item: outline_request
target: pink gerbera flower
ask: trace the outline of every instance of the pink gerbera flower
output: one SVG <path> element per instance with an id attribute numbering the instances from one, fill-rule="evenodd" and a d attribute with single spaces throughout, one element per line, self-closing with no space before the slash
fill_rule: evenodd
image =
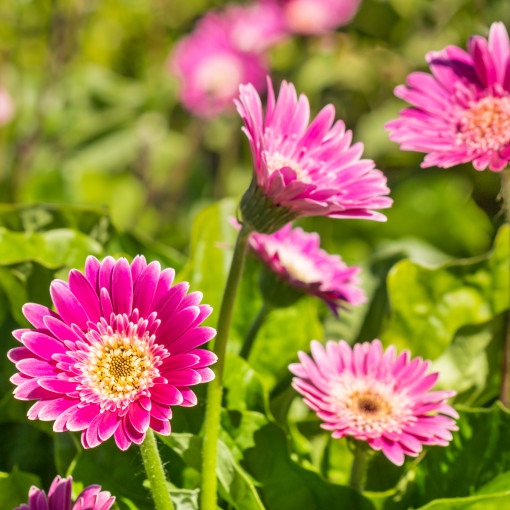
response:
<path id="1" fill-rule="evenodd" d="M 394 93 L 414 106 L 401 111 L 399 118 L 388 123 L 386 127 L 390 132 L 390 139 L 399 143 L 402 149 L 428 153 L 421 166 L 425 167 L 436 166 L 446 168 L 471 161 L 477 170 L 489 169 L 500 172 L 510 161 L 510 45 L 507 31 L 503 23 L 493 23 L 490 29 L 488 40 L 480 36 L 473 36 L 468 40 L 468 53 L 455 46 L 448 46 L 443 51 L 429 53 L 426 58 L 433 75 L 417 72 L 410 74 L 407 79 L 407 84 L 396 88 Z"/>
<path id="2" fill-rule="evenodd" d="M 286 82 L 282 83 L 277 102 L 274 95 L 272 84 L 268 77 L 268 97 L 265 118 L 259 95 L 251 84 L 240 86 L 240 99 L 236 102 L 239 112 L 245 123 L 244 131 L 248 137 L 253 157 L 254 173 L 251 186 L 241 203 L 242 218 L 254 230 L 265 233 L 273 233 L 286 223 L 302 216 L 324 215 L 336 218 L 365 218 L 385 221 L 385 216 L 372 210 L 390 207 L 392 200 L 385 195 L 389 192 L 384 175 L 376 169 L 373 161 L 360 158 L 364 147 L 360 142 L 351 146 L 352 132 L 346 131 L 343 121 L 334 122 L 335 110 L 332 105 L 325 106 L 309 126 L 310 107 L 306 96 L 297 97 L 294 86 Z"/>
<path id="3" fill-rule="evenodd" d="M 364 293 L 358 286 L 360 282 L 356 276 L 360 271 L 361 267 L 348 267 L 338 255 L 331 255 L 320 248 L 320 236 L 316 233 L 306 233 L 300 228 L 294 228 L 289 224 L 275 233 L 270 235 L 253 233 L 250 237 L 249 244 L 256 255 L 277 277 L 282 282 L 307 294 L 313 295 L 321 299 L 337 314 L 338 308 L 347 304 L 358 305 L 366 301 Z"/>
<path id="4" fill-rule="evenodd" d="M 193 32 L 178 42 L 169 58 L 168 68 L 180 81 L 179 97 L 185 107 L 195 115 L 207 118 L 212 118 L 233 108 L 233 101 L 236 96 L 240 84 L 249 82 L 258 90 L 264 90 L 267 67 L 264 56 L 252 51 L 246 51 L 235 45 L 241 40 L 238 31 L 231 32 L 234 27 L 229 17 L 217 12 L 211 12 L 198 21 Z M 251 38 L 248 33 L 245 43 Z"/>
<path id="5" fill-rule="evenodd" d="M 64 480 L 58 475 L 52 483 L 47 496 L 44 491 L 34 486 L 30 487 L 28 504 L 23 504 L 13 510 L 109 510 L 112 506 L 115 500 L 108 491 L 101 491 L 100 485 L 92 485 L 85 488 L 80 494 L 73 505 L 71 498 L 72 476 Z"/>
<path id="6" fill-rule="evenodd" d="M 302 351 L 298 355 L 301 362 L 288 366 L 297 377 L 293 379 L 293 387 L 305 397 L 304 401 L 322 421 L 322 428 L 331 431 L 334 438 L 349 436 L 361 441 L 366 441 L 374 450 L 381 450 L 390 461 L 397 465 L 403 465 L 405 455 L 416 457 L 422 449 L 422 445 L 437 445 L 446 446 L 452 438 L 451 432 L 458 429 L 453 418 L 458 418 L 456 411 L 445 400 L 455 395 L 454 391 L 429 391 L 437 381 L 438 373 L 425 374 L 431 363 L 418 358 L 411 359 L 408 350 L 397 356 L 395 347 L 391 346 L 383 352 L 381 341 L 375 340 L 370 343 L 357 344 L 352 348 L 344 341 L 327 343 L 325 348 L 317 341 L 311 342 L 312 359 Z"/>
<path id="7" fill-rule="evenodd" d="M 296 33 L 308 35 L 317 34 L 324 34 L 333 30 L 350 22 L 356 13 L 362 0 L 279 0 L 283 7 L 284 13 L 289 30 Z"/>
<path id="8" fill-rule="evenodd" d="M 82 442 L 85 448 L 94 447 L 113 436 L 120 449 L 126 450 L 132 442 L 139 444 L 143 441 L 148 427 L 163 435 L 170 434 L 171 405 L 194 406 L 198 400 L 189 385 L 213 380 L 214 374 L 207 366 L 215 362 L 216 356 L 209 351 L 195 348 L 213 338 L 215 329 L 198 326 L 212 311 L 208 305 L 199 305 L 203 295 L 199 292 L 187 293 L 190 284 L 183 282 L 172 287 L 174 269 L 161 270 L 158 261 L 147 264 L 144 257 L 137 256 L 130 265 L 126 259 L 105 258 L 101 263 L 94 257 L 87 257 L 84 274 L 74 269 L 69 274 L 69 283 L 59 280 L 52 281 L 50 291 L 57 313 L 39 304 L 26 304 L 22 312 L 36 329 L 17 330 L 12 334 L 24 345 L 10 350 L 9 357 L 20 371 L 10 379 L 17 387 L 13 393 L 20 400 L 38 400 L 28 411 L 28 418 L 54 422 L 53 431 L 82 431 Z"/>

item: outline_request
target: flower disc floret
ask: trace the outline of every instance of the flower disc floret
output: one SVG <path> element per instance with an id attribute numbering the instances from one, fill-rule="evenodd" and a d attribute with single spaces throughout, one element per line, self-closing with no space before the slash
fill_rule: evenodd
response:
<path id="1" fill-rule="evenodd" d="M 437 166 L 446 168 L 471 161 L 477 170 L 489 169 L 495 171 L 501 171 L 510 161 L 510 44 L 506 27 L 500 22 L 491 25 L 488 38 L 473 36 L 468 40 L 467 52 L 455 46 L 449 46 L 441 51 L 428 53 L 426 58 L 433 75 L 419 72 L 411 73 L 407 79 L 407 84 L 395 88 L 395 94 L 412 105 L 401 112 L 399 118 L 385 125 L 390 132 L 390 139 L 399 143 L 402 149 L 427 153 L 421 167 Z"/>
<path id="2" fill-rule="evenodd" d="M 71 497 L 72 487 L 72 476 L 64 479 L 58 475 L 51 484 L 47 497 L 43 490 L 33 486 L 29 490 L 28 504 L 23 504 L 13 510 L 109 510 L 114 503 L 115 499 L 108 491 L 101 491 L 100 485 L 92 485 L 85 488 L 79 495 L 73 505 Z"/>
<path id="3" fill-rule="evenodd" d="M 16 330 L 13 334 L 24 346 L 10 350 L 9 356 L 19 371 L 10 379 L 16 386 L 15 397 L 22 400 L 38 400 L 28 411 L 28 418 L 54 421 L 54 431 L 82 431 L 82 443 L 86 448 L 95 446 L 113 436 L 120 449 L 127 449 L 132 442 L 141 444 L 149 427 L 161 434 L 170 434 L 171 405 L 194 406 L 198 400 L 189 386 L 212 380 L 215 374 L 207 367 L 216 361 L 216 356 L 209 351 L 196 348 L 214 337 L 215 330 L 199 325 L 212 312 L 209 306 L 199 304 L 203 295 L 199 292 L 187 293 L 189 286 L 185 281 L 173 286 L 174 271 L 170 268 L 162 271 L 158 262 L 147 263 L 140 255 L 130 265 L 126 259 L 114 260 L 111 256 L 100 262 L 92 256 L 87 259 L 84 274 L 76 270 L 70 271 L 69 282 L 58 280 L 52 282 L 50 290 L 56 312 L 37 304 L 26 304 L 22 310 L 35 329 Z"/>
<path id="4" fill-rule="evenodd" d="M 249 244 L 255 254 L 280 281 L 307 294 L 315 296 L 321 299 L 337 314 L 339 308 L 348 305 L 358 305 L 366 301 L 364 293 L 359 286 L 360 282 L 357 276 L 362 268 L 347 266 L 338 255 L 331 255 L 320 248 L 320 238 L 318 234 L 305 232 L 300 228 L 294 228 L 289 224 L 272 235 L 253 233 L 250 237 Z"/>
<path id="5" fill-rule="evenodd" d="M 384 175 L 376 169 L 373 161 L 360 159 L 363 149 L 361 142 L 351 146 L 352 135 L 341 120 L 334 123 L 335 110 L 332 105 L 325 106 L 309 126 L 310 110 L 307 98 L 303 95 L 298 98 L 293 85 L 283 81 L 277 100 L 275 98 L 272 83 L 268 77 L 268 91 L 267 108 L 264 115 L 260 98 L 252 84 L 241 86 L 237 108 L 246 125 L 243 129 L 250 143 L 254 170 L 252 184 L 240 203 L 243 219 L 254 231 L 271 234 L 293 219 L 304 216 L 324 215 L 336 218 L 363 218 L 385 221 L 385 216 L 373 210 L 391 207 L 392 200 L 385 195 L 389 192 Z"/>
<path id="6" fill-rule="evenodd" d="M 327 343 L 325 347 L 314 340 L 311 345 L 312 357 L 299 351 L 300 362 L 288 367 L 295 376 L 292 385 L 304 397 L 304 401 L 322 421 L 321 427 L 332 432 L 333 438 L 351 437 L 357 440 L 365 441 L 375 450 L 381 450 L 388 459 L 397 465 L 403 464 L 405 455 L 416 457 L 422 450 L 423 445 L 437 445 L 446 446 L 452 438 L 451 431 L 457 430 L 455 419 L 459 417 L 455 410 L 446 403 L 447 399 L 455 395 L 455 391 L 428 391 L 434 386 L 439 373 L 426 374 L 430 363 L 419 358 L 410 359 L 409 352 L 405 351 L 397 356 L 395 347 L 391 346 L 383 352 L 382 345 L 378 339 L 370 343 L 357 344 L 352 348 L 344 341 Z"/>

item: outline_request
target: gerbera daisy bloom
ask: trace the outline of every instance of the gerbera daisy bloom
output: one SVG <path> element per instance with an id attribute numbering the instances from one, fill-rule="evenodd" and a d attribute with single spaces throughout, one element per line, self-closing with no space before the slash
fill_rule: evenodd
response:
<path id="1" fill-rule="evenodd" d="M 290 364 L 289 369 L 295 376 L 292 385 L 304 397 L 304 401 L 323 422 L 321 427 L 332 432 L 332 438 L 350 437 L 366 442 L 375 450 L 381 450 L 390 461 L 397 465 L 403 465 L 405 455 L 416 457 L 421 451 L 423 445 L 435 445 L 446 446 L 452 438 L 451 431 L 458 430 L 454 418 L 458 418 L 457 412 L 445 402 L 455 395 L 455 391 L 429 391 L 437 380 L 439 373 L 425 374 L 431 363 L 418 358 L 411 359 L 408 350 L 397 356 L 395 347 L 391 346 L 384 351 L 379 339 L 369 343 L 357 344 L 352 348 L 344 341 L 337 342 L 329 341 L 325 348 L 316 340 L 311 343 L 311 358 L 303 352 L 297 353 L 301 363 Z"/>
<path id="2" fill-rule="evenodd" d="M 57 476 L 52 483 L 47 496 L 43 490 L 32 485 L 29 492 L 28 504 L 23 504 L 13 510 L 109 510 L 112 506 L 115 500 L 108 491 L 101 491 L 100 485 L 92 485 L 85 488 L 80 494 L 73 505 L 71 498 L 72 476 L 65 479 Z"/>
<path id="3" fill-rule="evenodd" d="M 308 35 L 327 33 L 350 22 L 356 13 L 362 0 L 278 0 L 283 8 L 284 14 L 289 30 L 296 33 Z"/>
<path id="4" fill-rule="evenodd" d="M 321 299 L 337 314 L 339 308 L 347 304 L 358 305 L 366 301 L 364 293 L 358 286 L 360 282 L 356 275 L 361 271 L 361 267 L 348 267 L 338 255 L 331 255 L 320 248 L 320 236 L 316 233 L 306 233 L 300 228 L 294 228 L 288 224 L 272 235 L 254 233 L 250 235 L 249 244 L 254 253 L 279 280 L 303 293 L 315 296 Z"/>
<path id="5" fill-rule="evenodd" d="M 420 72 L 411 73 L 407 79 L 407 84 L 395 88 L 395 94 L 410 103 L 413 107 L 404 109 L 398 119 L 385 124 L 390 133 L 390 139 L 400 144 L 401 149 L 428 153 L 421 166 L 425 167 L 436 166 L 445 168 L 472 161 L 475 169 L 501 171 L 510 161 L 510 47 L 508 33 L 502 22 L 491 24 L 488 40 L 480 36 L 472 36 L 467 43 L 467 52 L 455 46 L 449 46 L 438 52 L 430 52 L 426 56 L 432 75 Z"/>
<path id="6" fill-rule="evenodd" d="M 168 63 L 168 69 L 180 80 L 179 99 L 188 110 L 195 115 L 206 118 L 212 118 L 234 108 L 233 101 L 237 94 L 240 83 L 250 82 L 258 90 L 264 90 L 267 67 L 264 56 L 238 48 L 232 38 L 232 23 L 227 17 L 213 11 L 199 21 L 193 32 L 179 41 L 171 53 Z"/>
<path id="7" fill-rule="evenodd" d="M 240 86 L 240 99 L 236 103 L 240 114 L 246 124 L 243 130 L 247 135 L 252 152 L 254 173 L 251 186 L 240 203 L 243 219 L 254 231 L 271 234 L 293 219 L 303 216 L 325 215 L 335 218 L 365 218 L 384 221 L 386 217 L 372 210 L 390 207 L 392 200 L 385 195 L 389 192 L 383 172 L 376 169 L 373 161 L 360 158 L 364 147 L 360 142 L 351 146 L 352 132 L 346 131 L 343 121 L 334 122 L 335 108 L 331 105 L 324 107 L 308 127 L 310 111 L 308 99 L 302 94 L 298 99 L 294 86 L 283 81 L 276 102 L 272 84 L 268 77 L 268 96 L 265 117 L 259 95 L 251 84 Z"/>
<path id="8" fill-rule="evenodd" d="M 53 281 L 49 290 L 57 313 L 39 304 L 25 304 L 23 314 L 36 329 L 19 329 L 12 334 L 24 345 L 11 350 L 8 355 L 19 371 L 10 379 L 17 387 L 13 393 L 19 400 L 38 400 L 28 411 L 28 418 L 54 422 L 53 431 L 82 431 L 82 443 L 85 448 L 94 447 L 113 436 L 120 449 L 125 450 L 133 443 L 142 444 L 148 427 L 167 436 L 170 432 L 171 405 L 194 406 L 198 399 L 188 386 L 212 380 L 215 374 L 207 366 L 215 362 L 216 356 L 207 350 L 195 349 L 215 336 L 215 329 L 198 326 L 213 311 L 208 305 L 199 305 L 202 298 L 201 292 L 187 293 L 190 284 L 183 282 L 172 287 L 175 272 L 172 268 L 161 271 L 158 261 L 147 264 L 143 256 L 137 256 L 130 265 L 124 257 L 116 261 L 110 256 L 100 262 L 94 257 L 87 257 L 84 274 L 74 269 L 69 272 L 69 283 L 59 280 Z"/>

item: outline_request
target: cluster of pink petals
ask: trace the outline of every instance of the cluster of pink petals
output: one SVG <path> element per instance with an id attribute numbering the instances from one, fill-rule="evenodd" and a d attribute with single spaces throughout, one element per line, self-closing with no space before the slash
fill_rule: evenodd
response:
<path id="1" fill-rule="evenodd" d="M 346 131 L 343 121 L 335 121 L 335 110 L 332 104 L 323 108 L 309 126 L 310 106 L 307 98 L 302 93 L 298 98 L 293 84 L 283 81 L 276 101 L 272 84 L 268 77 L 268 92 L 267 107 L 265 116 L 259 95 L 251 84 L 240 86 L 240 98 L 236 102 L 238 111 L 245 123 L 244 131 L 248 138 L 252 152 L 254 171 L 254 181 L 274 206 L 289 208 L 295 217 L 321 215 L 337 218 L 363 218 L 384 221 L 386 216 L 373 210 L 390 207 L 393 201 L 386 195 L 389 191 L 384 174 L 376 169 L 373 160 L 361 159 L 363 145 L 359 142 L 351 146 L 352 132 Z"/>
<path id="2" fill-rule="evenodd" d="M 169 69 L 180 81 L 179 97 L 184 106 L 195 115 L 207 118 L 211 118 L 229 110 L 233 110 L 233 100 L 237 96 L 239 84 L 250 83 L 259 91 L 263 91 L 265 87 L 265 77 L 267 73 L 267 59 L 263 51 L 280 40 L 286 34 L 279 7 L 273 3 L 263 3 L 244 6 L 233 5 L 222 11 L 211 11 L 198 21 L 193 32 L 178 42 L 173 50 L 169 60 Z"/>
<path id="3" fill-rule="evenodd" d="M 409 150 L 427 153 L 421 167 L 437 166 L 446 168 L 471 161 L 477 170 L 489 169 L 495 171 L 502 170 L 510 160 L 510 46 L 508 34 L 504 25 L 499 22 L 491 25 L 488 39 L 475 35 L 468 40 L 467 52 L 455 46 L 449 46 L 438 52 L 431 52 L 426 56 L 432 75 L 419 72 L 411 73 L 407 79 L 407 85 L 396 87 L 395 94 L 412 105 L 401 112 L 399 118 L 385 125 L 390 132 L 390 139 L 400 144 L 402 150 Z"/>
<path id="4" fill-rule="evenodd" d="M 361 0 L 278 0 L 282 7 L 287 26 L 290 32 L 307 35 L 317 35 L 327 33 L 350 22 L 358 10 Z"/>
<path id="5" fill-rule="evenodd" d="M 356 276 L 362 268 L 356 267 L 348 267 L 338 255 L 331 255 L 320 248 L 320 236 L 316 233 L 306 233 L 300 228 L 294 228 L 288 224 L 272 235 L 254 233 L 250 235 L 249 243 L 251 248 L 259 259 L 285 283 L 306 293 L 320 298 L 337 314 L 338 308 L 347 304 L 358 305 L 366 301 L 364 293 L 358 286 L 360 282 Z"/>
<path id="6" fill-rule="evenodd" d="M 138 255 L 130 265 L 126 259 L 105 258 L 101 263 L 94 257 L 87 257 L 84 274 L 77 270 L 70 270 L 68 282 L 54 279 L 49 290 L 57 313 L 40 304 L 26 304 L 22 312 L 35 329 L 19 329 L 12 334 L 24 345 L 10 350 L 9 357 L 20 371 L 10 379 L 16 386 L 15 397 L 22 400 L 38 400 L 28 411 L 28 418 L 54 422 L 53 431 L 82 431 L 82 444 L 87 448 L 96 446 L 113 436 L 119 448 L 126 450 L 132 442 L 141 444 L 149 427 L 161 434 L 170 434 L 171 406 L 194 406 L 198 401 L 189 386 L 212 380 L 215 374 L 207 367 L 216 361 L 216 356 L 209 351 L 195 348 L 215 336 L 215 329 L 199 326 L 213 311 L 208 305 L 199 305 L 203 295 L 199 292 L 187 293 L 190 284 L 183 282 L 173 286 L 174 269 L 161 270 L 159 262 L 147 263 L 144 257 Z"/>
<path id="7" fill-rule="evenodd" d="M 10 97 L 6 90 L 0 87 L 0 126 L 6 123 L 13 117 L 14 111 L 14 106 Z"/>
<path id="8" fill-rule="evenodd" d="M 64 480 L 58 475 L 52 483 L 47 496 L 44 491 L 34 486 L 30 487 L 28 504 L 23 504 L 13 510 L 109 510 L 112 506 L 115 500 L 108 491 L 101 491 L 101 487 L 97 485 L 92 485 L 85 488 L 80 494 L 73 505 L 71 498 L 72 486 L 72 476 Z"/>
<path id="9" fill-rule="evenodd" d="M 396 350 L 392 345 L 383 352 L 381 341 L 375 340 L 370 343 L 357 344 L 352 348 L 344 341 L 327 343 L 325 347 L 315 340 L 311 345 L 312 358 L 303 352 L 299 352 L 300 363 L 293 364 L 288 367 L 295 376 L 292 385 L 304 397 L 304 401 L 320 418 L 324 429 L 331 431 L 334 438 L 349 436 L 361 441 L 366 441 L 374 450 L 381 450 L 388 459 L 397 465 L 403 464 L 405 455 L 416 457 L 422 450 L 423 445 L 436 445 L 447 446 L 452 437 L 451 431 L 457 430 L 454 418 L 458 418 L 456 411 L 446 403 L 447 399 L 455 395 L 455 391 L 429 391 L 437 381 L 438 373 L 426 374 L 430 363 L 419 358 L 411 359 L 408 350 L 396 356 Z"/>

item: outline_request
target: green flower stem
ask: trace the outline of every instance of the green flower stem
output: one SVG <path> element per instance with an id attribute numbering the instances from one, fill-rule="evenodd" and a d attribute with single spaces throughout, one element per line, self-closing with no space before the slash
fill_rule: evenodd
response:
<path id="1" fill-rule="evenodd" d="M 251 231 L 243 224 L 238 236 L 220 309 L 216 337 L 213 350 L 218 357 L 218 361 L 214 366 L 215 378 L 208 385 L 205 421 L 205 431 L 202 454 L 202 473 L 201 510 L 217 510 L 217 488 L 216 467 L 217 443 L 219 435 L 224 367 L 227 341 L 237 289 L 241 277 L 247 250 L 247 242 Z"/>
<path id="2" fill-rule="evenodd" d="M 360 441 L 356 441 L 354 451 L 354 456 L 351 468 L 349 483 L 350 487 L 360 492 L 363 491 L 368 458 L 369 458 L 370 452 L 366 445 Z"/>
<path id="3" fill-rule="evenodd" d="M 508 408 L 510 407 L 510 310 L 506 317 L 504 346 L 503 353 L 502 378 L 501 382 L 500 399 L 503 404 Z M 504 218 L 506 223 L 510 224 L 510 169 L 506 169 L 502 171 L 502 184 L 500 197 L 502 197 Z"/>
<path id="4" fill-rule="evenodd" d="M 257 315 L 253 321 L 247 334 L 244 340 L 242 348 L 240 352 L 240 356 L 245 359 L 248 359 L 250 352 L 260 328 L 263 324 L 268 315 L 272 308 L 265 300 Z"/>
<path id="5" fill-rule="evenodd" d="M 149 428 L 146 433 L 145 439 L 140 447 L 143 462 L 150 486 L 156 510 L 173 510 L 174 508 L 168 491 L 166 479 L 163 467 L 157 446 L 156 440 L 153 431 Z"/>

